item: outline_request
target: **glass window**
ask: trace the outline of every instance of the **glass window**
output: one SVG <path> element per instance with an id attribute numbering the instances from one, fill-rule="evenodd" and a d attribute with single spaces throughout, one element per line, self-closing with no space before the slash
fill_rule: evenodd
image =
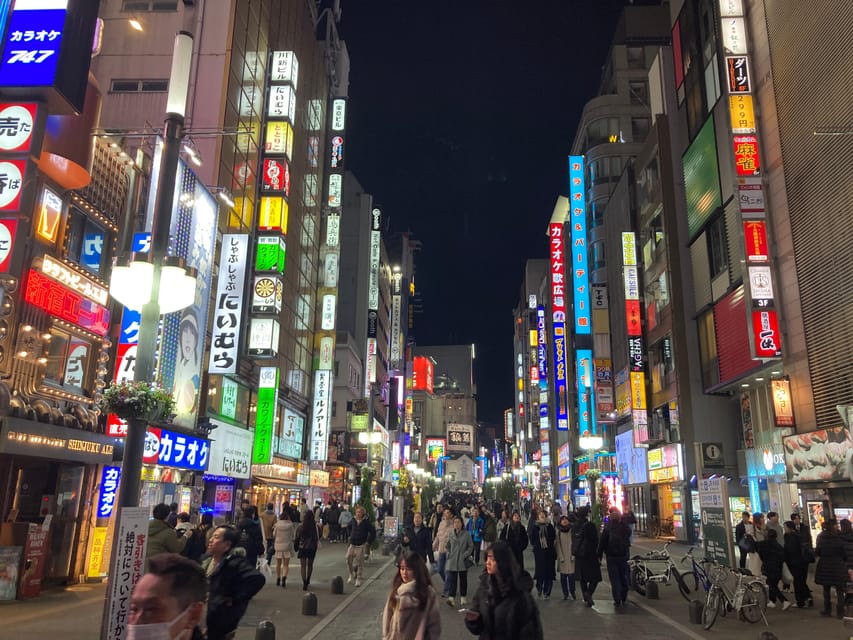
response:
<path id="1" fill-rule="evenodd" d="M 593 269 L 603 269 L 606 265 L 606 249 L 604 241 L 599 241 L 592 244 L 593 261 Z"/>
<path id="2" fill-rule="evenodd" d="M 645 140 L 648 135 L 650 127 L 650 122 L 649 118 L 631 118 L 632 136 L 632 142 L 641 142 Z"/>
<path id="3" fill-rule="evenodd" d="M 646 81 L 629 81 L 629 88 L 630 104 L 635 105 L 644 106 L 648 106 L 648 87 Z"/>
<path id="4" fill-rule="evenodd" d="M 710 267 L 710 275 L 713 278 L 723 272 L 727 267 L 728 258 L 727 254 L 725 220 L 724 216 L 720 216 L 710 223 L 707 229 L 706 234 Z"/>
<path id="5" fill-rule="evenodd" d="M 80 210 L 73 206 L 70 209 L 68 232 L 67 236 L 66 257 L 70 260 L 75 262 L 96 276 L 104 277 L 106 270 L 107 263 L 111 257 L 108 248 L 111 244 L 110 235 L 107 230 L 97 224 Z"/>
<path id="6" fill-rule="evenodd" d="M 706 389 L 711 387 L 719 383 L 718 357 L 714 323 L 713 311 L 709 310 L 702 315 L 697 321 L 703 384 Z"/>
<path id="7" fill-rule="evenodd" d="M 80 395 L 87 394 L 87 387 L 90 380 L 88 372 L 93 353 L 93 346 L 89 341 L 67 332 L 56 329 L 51 329 L 49 343 L 47 347 L 47 362 L 45 366 L 45 383 L 50 386 L 58 386 Z"/>
<path id="8" fill-rule="evenodd" d="M 114 79 L 111 81 L 110 92 L 115 93 L 157 92 L 164 93 L 168 90 L 168 79 Z"/>
<path id="9" fill-rule="evenodd" d="M 645 69 L 645 62 L 644 47 L 632 47 L 630 46 L 626 48 L 627 62 L 629 68 L 638 69 Z"/>
<path id="10" fill-rule="evenodd" d="M 618 142 L 620 137 L 619 122 L 619 118 L 602 118 L 592 122 L 587 129 L 587 146 L 592 147 L 601 144 Z"/>
<path id="11" fill-rule="evenodd" d="M 148 11 L 177 11 L 178 7 L 178 0 L 124 0 L 122 4 L 122 12 Z"/>

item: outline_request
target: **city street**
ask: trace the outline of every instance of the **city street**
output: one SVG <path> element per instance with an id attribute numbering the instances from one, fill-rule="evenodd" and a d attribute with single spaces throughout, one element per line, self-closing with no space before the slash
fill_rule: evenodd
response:
<path id="1" fill-rule="evenodd" d="M 286 590 L 269 584 L 254 599 L 237 633 L 237 640 L 253 640 L 258 623 L 268 618 L 275 626 L 277 639 L 345 638 L 355 640 L 372 640 L 380 637 L 379 621 L 394 570 L 391 558 L 376 554 L 366 568 L 364 585 L 358 589 L 346 584 L 344 595 L 331 595 L 330 580 L 337 575 L 346 576 L 344 557 L 345 545 L 324 544 L 317 557 L 312 588 L 318 599 L 318 616 L 303 616 L 301 612 L 303 594 L 298 577 L 298 563 Z M 687 603 L 673 587 L 661 587 L 660 600 L 647 600 L 632 592 L 626 609 L 617 612 L 612 606 L 608 584 L 604 582 L 597 587 L 595 607 L 587 610 L 580 601 L 563 601 L 557 585 L 549 601 L 538 600 L 546 638 L 565 638 L 567 634 L 579 629 L 591 640 L 616 638 L 628 632 L 637 639 L 669 640 L 719 638 L 738 640 L 755 640 L 765 627 L 760 623 L 754 625 L 738 621 L 731 616 L 719 619 L 710 632 L 689 623 Z M 0 606 L 0 640 L 56 637 L 65 640 L 93 640 L 97 639 L 104 590 L 102 585 L 77 585 L 64 590 L 53 590 L 34 600 Z M 820 618 L 817 608 L 800 610 L 792 607 L 789 611 L 767 610 L 769 628 L 781 640 L 800 639 L 817 635 L 824 640 L 846 640 L 853 636 L 853 627 L 845 627 L 839 620 Z M 456 608 L 442 604 L 442 639 L 457 640 L 472 638 Z M 656 542 L 641 539 L 633 550 L 640 553 L 660 545 Z M 481 567 L 471 570 L 469 586 L 473 587 Z M 680 559 L 686 547 L 674 545 L 674 555 Z"/>

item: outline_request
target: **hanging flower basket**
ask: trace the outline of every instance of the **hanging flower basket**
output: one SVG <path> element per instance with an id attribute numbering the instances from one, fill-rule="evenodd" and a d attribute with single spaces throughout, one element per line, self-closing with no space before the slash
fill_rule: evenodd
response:
<path id="1" fill-rule="evenodd" d="M 114 383 L 104 391 L 98 407 L 105 413 L 112 413 L 125 420 L 132 418 L 139 418 L 150 421 L 157 421 L 172 415 L 175 404 L 171 394 L 162 389 L 147 382 L 126 382 Z"/>

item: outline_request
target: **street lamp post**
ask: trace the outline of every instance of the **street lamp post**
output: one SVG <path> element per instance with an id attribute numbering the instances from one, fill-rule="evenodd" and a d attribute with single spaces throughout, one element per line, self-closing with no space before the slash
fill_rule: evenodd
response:
<path id="1" fill-rule="evenodd" d="M 579 439 L 579 447 L 587 452 L 590 459 L 589 468 L 596 470 L 598 469 L 595 457 L 596 451 L 603 446 L 603 439 L 601 436 L 591 435 L 586 431 Z M 595 481 L 586 483 L 591 490 L 591 495 L 590 506 L 594 507 L 596 499 L 596 492 Z"/>

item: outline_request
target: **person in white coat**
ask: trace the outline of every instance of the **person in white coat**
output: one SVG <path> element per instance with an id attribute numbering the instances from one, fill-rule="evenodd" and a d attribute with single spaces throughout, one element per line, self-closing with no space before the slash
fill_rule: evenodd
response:
<path id="1" fill-rule="evenodd" d="M 574 557 L 572 553 L 572 518 L 566 515 L 560 517 L 557 527 L 556 549 L 558 562 L 557 565 L 560 576 L 560 582 L 563 595 L 563 600 L 567 600 L 570 596 L 572 600 L 576 600 L 575 569 Z"/>
<path id="2" fill-rule="evenodd" d="M 279 519 L 273 524 L 273 533 L 274 539 L 273 543 L 274 555 L 276 559 L 276 584 L 286 588 L 286 582 L 289 571 L 289 562 L 293 552 L 293 545 L 295 529 L 295 525 L 293 521 L 293 514 L 289 506 L 285 506 L 281 513 Z"/>
<path id="3" fill-rule="evenodd" d="M 453 528 L 453 516 L 450 509 L 445 509 L 433 540 L 433 550 L 437 555 L 436 571 L 443 581 L 442 597 L 447 597 L 449 590 L 449 584 L 447 581 L 446 568 L 447 554 L 446 547 L 448 538 Z"/>

